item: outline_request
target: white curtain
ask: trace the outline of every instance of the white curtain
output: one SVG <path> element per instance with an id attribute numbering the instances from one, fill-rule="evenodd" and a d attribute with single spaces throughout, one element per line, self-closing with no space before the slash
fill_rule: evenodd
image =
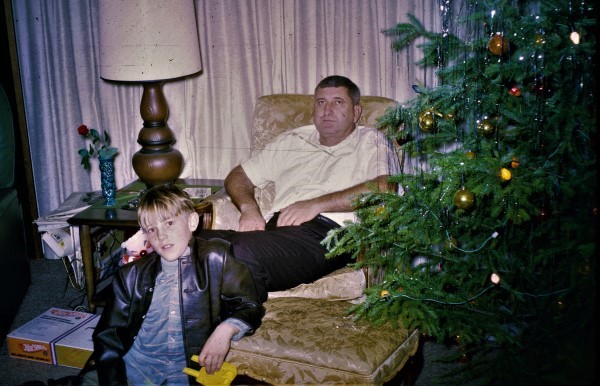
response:
<path id="1" fill-rule="evenodd" d="M 203 66 L 202 73 L 182 80 L 165 83 L 164 90 L 170 109 L 168 123 L 178 139 L 175 145 L 184 155 L 185 165 L 181 178 L 224 178 L 229 170 L 249 156 L 252 114 L 256 99 L 262 95 L 276 93 L 311 93 L 321 78 L 333 74 L 348 76 L 358 84 L 363 94 L 385 96 L 401 102 L 415 96 L 411 86 L 416 83 L 431 85 L 434 76 L 414 64 L 420 58 L 417 47 L 397 54 L 391 49 L 392 38 L 380 32 L 407 20 L 407 13 L 414 14 L 428 29 L 441 30 L 438 0 L 195 0 Z M 137 178 L 131 166 L 131 157 L 140 147 L 136 141 L 142 122 L 139 111 L 142 89 L 140 85 L 110 83 L 99 78 L 97 0 L 13 0 L 13 11 L 39 213 L 41 217 L 57 207 L 71 192 L 100 190 L 100 178 L 96 163 L 88 173 L 81 166 L 77 150 L 85 145 L 76 128 L 81 125 L 108 131 L 119 153 L 116 159 L 117 186 L 121 187 Z"/>

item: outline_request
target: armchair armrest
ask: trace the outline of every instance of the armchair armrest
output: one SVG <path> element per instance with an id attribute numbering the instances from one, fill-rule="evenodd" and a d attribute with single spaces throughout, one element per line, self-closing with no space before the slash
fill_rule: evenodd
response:
<path id="1" fill-rule="evenodd" d="M 207 197 L 196 206 L 196 211 L 202 215 L 202 229 L 226 229 L 237 230 L 239 222 L 240 213 L 236 206 L 233 203 L 223 187 L 215 193 Z"/>
<path id="2" fill-rule="evenodd" d="M 218 229 L 237 230 L 241 214 L 237 208 L 233 203 L 230 197 L 226 192 L 225 188 L 222 188 L 215 193 L 207 197 L 196 206 L 196 211 L 203 216 L 202 225 L 202 229 Z M 256 188 L 255 193 L 255 197 L 263 214 L 267 213 L 271 207 L 274 195 L 274 185 L 271 184 L 263 188 Z"/>

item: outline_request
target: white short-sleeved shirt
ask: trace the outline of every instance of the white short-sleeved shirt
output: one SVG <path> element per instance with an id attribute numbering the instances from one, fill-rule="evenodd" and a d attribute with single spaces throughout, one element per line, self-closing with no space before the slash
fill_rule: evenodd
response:
<path id="1" fill-rule="evenodd" d="M 251 182 L 258 187 L 263 187 L 270 182 L 275 182 L 275 196 L 271 212 L 266 215 L 267 219 L 274 213 L 291 204 L 348 188 L 382 175 L 390 175 L 399 173 L 399 163 L 390 140 L 379 130 L 372 128 L 359 126 L 342 142 L 334 146 L 324 146 L 319 143 L 319 134 L 314 125 L 308 125 L 288 131 L 280 135 L 241 165 Z"/>

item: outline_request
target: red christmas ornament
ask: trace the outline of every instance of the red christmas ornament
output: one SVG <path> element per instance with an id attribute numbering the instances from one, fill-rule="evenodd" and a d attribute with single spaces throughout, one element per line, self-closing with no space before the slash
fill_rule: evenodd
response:
<path id="1" fill-rule="evenodd" d="M 509 93 L 514 96 L 517 97 L 521 95 L 521 90 L 516 86 L 514 86 L 510 88 Z"/>

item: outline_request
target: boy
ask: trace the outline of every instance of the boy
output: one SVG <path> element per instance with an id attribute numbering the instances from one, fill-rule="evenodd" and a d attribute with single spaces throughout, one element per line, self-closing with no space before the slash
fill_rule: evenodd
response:
<path id="1" fill-rule="evenodd" d="M 265 311 L 258 299 L 253 280 L 246 266 L 232 258 L 230 243 L 220 240 L 201 240 L 191 236 L 199 223 L 199 217 L 189 196 L 177 187 L 158 186 L 150 189 L 141 198 L 138 209 L 138 220 L 154 251 L 132 263 L 122 266 L 115 275 L 112 284 L 113 296 L 109 297 L 93 336 L 95 350 L 88 365 L 96 368 L 99 384 L 139 385 L 146 384 L 188 384 L 190 379 L 183 371 L 184 367 L 197 368 L 190 358 L 198 353 L 200 366 L 204 366 L 209 374 L 219 370 L 230 347 L 230 341 L 239 339 L 259 327 Z"/>

